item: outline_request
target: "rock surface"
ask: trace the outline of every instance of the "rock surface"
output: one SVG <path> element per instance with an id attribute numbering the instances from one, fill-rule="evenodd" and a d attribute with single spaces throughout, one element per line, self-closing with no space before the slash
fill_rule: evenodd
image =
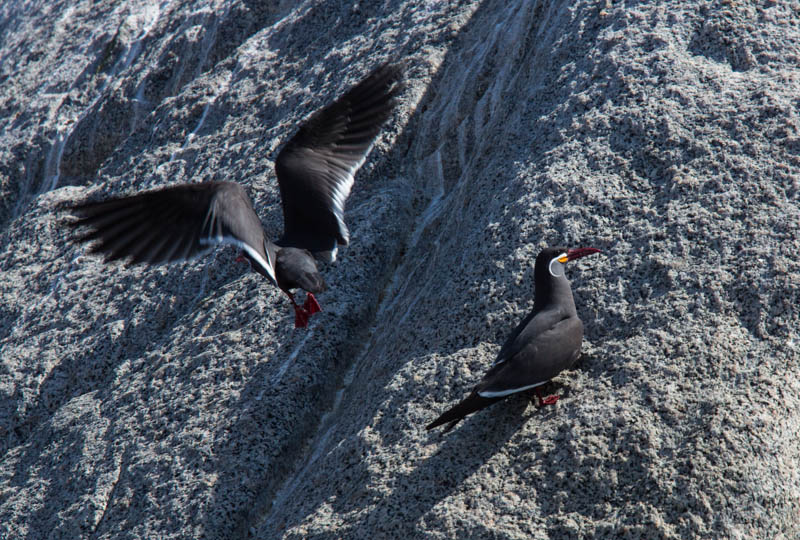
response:
<path id="1" fill-rule="evenodd" d="M 792 2 L 687 2 L 387 0 L 383 2 L 191 1 L 134 2 L 33 0 L 0 5 L 0 445 L 0 538 L 797 538 L 800 534 L 800 107 L 800 14 Z M 331 289 L 319 297 L 324 310 L 307 330 L 292 330 L 292 311 L 282 294 L 221 249 L 200 260 L 155 268 L 108 265 L 69 242 L 60 205 L 69 201 L 187 181 L 234 180 L 246 185 L 268 230 L 278 236 L 283 221 L 272 166 L 278 148 L 304 118 L 339 95 L 380 61 L 405 60 L 407 85 L 396 113 L 358 176 L 347 210 L 352 242 L 324 272 Z M 586 331 L 583 360 L 558 378 L 564 398 L 539 411 L 518 395 L 470 417 L 445 436 L 423 426 L 468 392 L 484 373 L 509 330 L 533 306 L 533 261 L 541 246 L 556 244 L 596 246 L 606 253 L 567 268 Z"/>

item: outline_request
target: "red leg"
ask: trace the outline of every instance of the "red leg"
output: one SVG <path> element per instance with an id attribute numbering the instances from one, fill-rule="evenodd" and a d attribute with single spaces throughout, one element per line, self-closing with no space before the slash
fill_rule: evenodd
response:
<path id="1" fill-rule="evenodd" d="M 307 327 L 310 315 L 307 310 L 303 307 L 299 306 L 296 302 L 293 295 L 287 291 L 284 291 L 287 295 L 292 303 L 293 307 L 295 311 L 295 328 L 303 328 Z"/>
<path id="2" fill-rule="evenodd" d="M 295 328 L 304 328 L 308 326 L 309 316 L 307 312 L 302 308 L 298 306 L 295 306 Z"/>
<path id="3" fill-rule="evenodd" d="M 308 312 L 309 316 L 322 311 L 320 306 L 315 298 L 312 293 L 307 293 L 306 300 L 302 307 Z"/>

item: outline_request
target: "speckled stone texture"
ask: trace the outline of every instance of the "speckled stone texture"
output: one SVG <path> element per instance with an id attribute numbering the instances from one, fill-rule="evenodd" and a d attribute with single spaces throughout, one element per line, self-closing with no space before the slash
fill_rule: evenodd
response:
<path id="1" fill-rule="evenodd" d="M 665 538 L 799 538 L 800 532 L 800 73 L 800 13 L 794 2 L 533 0 L 336 2 L 324 1 L 11 1 L 0 8 L 0 538 L 184 539 L 289 538 Z M 278 237 L 283 221 L 272 164 L 278 149 L 300 122 L 387 59 L 405 61 L 407 85 L 396 112 L 358 176 L 346 211 L 352 242 L 323 272 L 331 288 L 319 297 L 323 310 L 306 330 L 293 330 L 293 312 L 282 294 L 223 249 L 187 263 L 150 267 L 108 265 L 68 241 L 63 203 L 182 182 L 232 179 L 246 186 L 268 231 Z M 469 417 L 450 433 L 426 432 L 424 426 L 467 393 L 488 368 L 505 336 L 533 306 L 533 260 L 548 243 L 598 247 L 605 252 L 567 267 L 585 330 L 583 359 L 557 378 L 562 400 L 539 410 L 517 395 Z"/>

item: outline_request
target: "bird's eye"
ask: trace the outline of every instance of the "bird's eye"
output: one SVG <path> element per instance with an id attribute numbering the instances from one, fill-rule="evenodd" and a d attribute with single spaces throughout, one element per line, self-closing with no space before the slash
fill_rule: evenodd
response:
<path id="1" fill-rule="evenodd" d="M 552 276 L 556 277 L 560 277 L 564 275 L 564 265 L 560 262 L 561 256 L 552 259 L 549 265 L 549 271 Z"/>

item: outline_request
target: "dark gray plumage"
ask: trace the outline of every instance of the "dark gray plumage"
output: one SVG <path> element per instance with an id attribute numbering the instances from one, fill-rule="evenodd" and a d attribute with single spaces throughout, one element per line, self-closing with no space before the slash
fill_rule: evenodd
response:
<path id="1" fill-rule="evenodd" d="M 428 430 L 449 422 L 446 432 L 465 416 L 484 408 L 512 394 L 534 389 L 546 383 L 560 372 L 572 366 L 579 356 L 583 333 L 583 326 L 577 314 L 570 286 L 564 274 L 564 263 L 599 252 L 596 248 L 569 249 L 561 247 L 550 247 L 541 251 L 537 257 L 534 270 L 535 296 L 533 311 L 520 322 L 501 348 L 492 367 L 475 387 L 469 396 L 427 426 Z"/>
<path id="2" fill-rule="evenodd" d="M 383 124 L 390 116 L 400 89 L 401 69 L 388 63 L 377 69 L 332 104 L 314 114 L 285 145 L 275 161 L 284 215 L 284 234 L 276 244 L 269 240 L 247 194 L 240 185 L 228 181 L 176 185 L 135 195 L 77 204 L 69 208 L 79 216 L 70 226 L 89 228 L 88 232 L 76 237 L 79 242 L 95 242 L 91 251 L 105 253 L 107 261 L 128 258 L 131 263 L 159 263 L 191 258 L 220 244 L 236 244 L 254 269 L 282 289 L 289 297 L 295 309 L 297 327 L 306 326 L 309 316 L 321 309 L 312 294 L 327 289 L 314 258 L 330 261 L 335 259 L 337 244 L 346 245 L 350 239 L 344 220 L 344 206 L 353 184 L 355 173 L 365 160 Z M 304 305 L 298 307 L 290 290 L 300 287 L 309 293 Z"/>
<path id="3" fill-rule="evenodd" d="M 344 221 L 344 205 L 354 183 L 354 174 L 364 162 L 384 122 L 388 119 L 394 106 L 394 98 L 401 88 L 399 81 L 402 73 L 396 65 L 384 65 L 331 105 L 319 111 L 303 124 L 294 137 L 288 141 L 277 157 L 275 165 L 284 213 L 284 233 L 278 245 L 303 247 L 313 252 L 317 257 L 327 261 L 335 260 L 337 244 L 344 246 L 349 243 L 349 232 Z"/>

